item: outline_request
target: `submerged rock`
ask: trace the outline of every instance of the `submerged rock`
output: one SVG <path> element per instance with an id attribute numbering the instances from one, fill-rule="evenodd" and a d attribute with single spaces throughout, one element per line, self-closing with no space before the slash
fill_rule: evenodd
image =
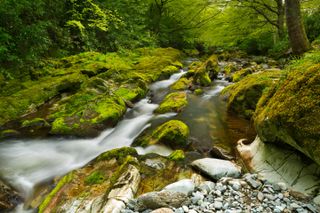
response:
<path id="1" fill-rule="evenodd" d="M 292 65 L 285 80 L 277 87 L 264 96 L 267 96 L 260 100 L 254 117 L 254 121 L 257 132 L 262 141 L 267 142 L 273 142 L 277 144 L 282 143 L 288 144 L 306 155 L 320 165 L 320 93 L 320 63 L 312 61 L 314 60 L 312 55 L 307 55 L 305 59 L 303 59 L 296 64 Z"/>
<path id="2" fill-rule="evenodd" d="M 173 148 L 184 148 L 188 145 L 189 129 L 187 125 L 181 121 L 177 120 L 170 120 L 157 128 L 150 134 L 144 135 L 138 138 L 134 143 L 134 145 L 141 146 L 146 146 L 155 144 L 160 143 L 162 143 L 169 146 Z"/>
<path id="3" fill-rule="evenodd" d="M 241 173 L 241 169 L 236 165 L 233 163 L 229 161 L 216 159 L 212 158 L 205 158 L 194 161 L 191 165 L 212 178 L 215 180 L 218 180 L 223 177 L 239 177 Z"/>

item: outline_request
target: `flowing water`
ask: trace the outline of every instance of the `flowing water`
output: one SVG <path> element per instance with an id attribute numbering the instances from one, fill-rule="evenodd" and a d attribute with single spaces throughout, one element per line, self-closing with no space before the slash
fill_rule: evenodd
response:
<path id="1" fill-rule="evenodd" d="M 72 170 L 83 166 L 100 154 L 111 149 L 129 146 L 140 133 L 149 127 L 153 128 L 157 125 L 173 118 L 182 120 L 188 124 L 191 130 L 191 137 L 199 151 L 204 151 L 216 144 L 221 144 L 227 147 L 233 147 L 232 143 L 238 138 L 248 136 L 247 132 L 241 132 L 244 128 L 249 128 L 247 122 L 242 122 L 232 117 L 231 120 L 236 123 L 235 127 L 228 125 L 228 114 L 226 113 L 225 106 L 218 96 L 220 91 L 227 85 L 227 81 L 216 81 L 211 88 L 207 88 L 203 96 L 196 96 L 192 94 L 188 94 L 189 103 L 185 110 L 180 114 L 170 113 L 162 115 L 156 115 L 152 113 L 158 106 L 158 104 L 169 91 L 169 87 L 183 75 L 185 71 L 172 75 L 170 79 L 154 83 L 150 87 L 152 97 L 141 100 L 133 108 L 128 110 L 123 120 L 114 128 L 105 130 L 99 137 L 92 139 L 67 139 L 59 138 L 23 140 L 21 139 L 7 141 L 0 143 L 0 175 L 23 194 L 27 202 L 33 199 L 35 190 L 38 186 L 51 180 L 55 177 L 65 174 Z M 160 145 L 155 145 L 145 148 L 137 147 L 138 154 L 143 154 L 153 152 L 163 155 L 168 155 L 173 151 L 168 148 Z M 18 213 L 22 211 L 21 205 L 17 211 Z M 232 135 L 236 135 L 233 139 Z"/>

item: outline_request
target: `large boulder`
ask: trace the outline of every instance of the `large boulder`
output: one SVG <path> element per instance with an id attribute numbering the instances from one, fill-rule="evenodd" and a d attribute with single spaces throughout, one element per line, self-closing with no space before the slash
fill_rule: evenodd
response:
<path id="1" fill-rule="evenodd" d="M 264 91 L 265 91 L 269 88 L 275 84 L 279 82 L 282 72 L 278 70 L 273 70 L 271 71 L 266 71 L 253 74 L 246 77 L 242 80 L 225 88 L 220 95 L 227 96 L 227 108 L 228 110 L 237 114 L 249 120 L 255 111 L 256 106 Z"/>
<path id="2" fill-rule="evenodd" d="M 218 180 L 223 177 L 232 177 L 236 178 L 240 176 L 241 175 L 241 171 L 240 167 L 239 167 L 230 161 L 223 160 L 211 158 L 204 158 L 195 161 L 190 164 L 194 167 L 210 177 L 215 180 Z"/>
<path id="3" fill-rule="evenodd" d="M 320 189 L 320 182 L 319 178 L 320 172 L 320 166 L 310 161 L 306 161 L 302 155 L 290 149 L 280 147 L 270 143 L 263 143 L 258 136 L 251 144 L 244 144 L 243 140 L 238 141 L 237 150 L 240 156 L 250 172 L 257 173 L 262 177 L 275 184 L 280 182 L 284 183 L 295 191 L 303 193 L 312 194 Z"/>
<path id="4" fill-rule="evenodd" d="M 162 143 L 176 149 L 177 148 L 184 148 L 188 145 L 189 129 L 187 125 L 181 121 L 177 120 L 170 120 L 157 128 L 150 134 L 147 133 L 136 139 L 136 140 L 133 145 L 140 146 L 146 146 L 155 144 L 160 143 Z"/>
<path id="5" fill-rule="evenodd" d="M 310 55 L 290 67 L 290 69 L 286 78 L 282 83 L 265 95 L 267 97 L 261 99 L 258 104 L 257 110 L 254 117 L 255 127 L 262 141 L 266 142 L 283 143 L 288 144 L 306 155 L 315 161 L 320 166 L 320 79 L 320 66 L 319 61 L 315 61 L 316 55 Z"/>

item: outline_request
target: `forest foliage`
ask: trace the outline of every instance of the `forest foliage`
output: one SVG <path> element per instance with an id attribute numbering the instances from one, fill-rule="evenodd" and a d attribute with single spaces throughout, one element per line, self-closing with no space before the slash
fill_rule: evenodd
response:
<path id="1" fill-rule="evenodd" d="M 1 0 L 0 11 L 0 79 L 25 78 L 30 78 L 33 69 L 40 65 L 43 59 L 62 57 L 86 51 L 112 52 L 143 47 L 173 47 L 181 49 L 197 49 L 201 52 L 216 50 L 228 50 L 237 48 L 245 51 L 250 54 L 268 54 L 272 56 L 277 56 L 288 50 L 288 35 L 279 33 L 277 24 L 281 17 L 276 11 L 279 1 L 275 0 L 120 0 L 114 1 L 108 0 Z M 320 0 L 309 0 L 302 3 L 302 12 L 307 33 L 310 41 L 320 39 Z"/>

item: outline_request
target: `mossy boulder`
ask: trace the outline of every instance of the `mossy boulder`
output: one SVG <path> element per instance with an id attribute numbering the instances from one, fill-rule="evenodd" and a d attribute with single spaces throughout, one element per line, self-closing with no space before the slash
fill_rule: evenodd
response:
<path id="1" fill-rule="evenodd" d="M 250 119 L 254 112 L 255 112 L 256 106 L 264 91 L 271 87 L 279 81 L 282 72 L 277 70 L 272 71 L 266 71 L 250 75 L 246 77 L 242 80 L 225 88 L 220 95 L 227 96 L 227 109 L 245 118 Z"/>
<path id="2" fill-rule="evenodd" d="M 217 78 L 219 72 L 218 59 L 216 55 L 212 55 L 204 62 L 203 63 L 199 62 L 195 62 L 190 65 L 189 68 L 191 72 L 189 74 L 193 73 L 194 80 L 194 84 L 197 84 L 203 86 L 209 86 L 211 83 L 211 81 Z"/>
<path id="3" fill-rule="evenodd" d="M 242 69 L 236 72 L 232 75 L 232 82 L 237 82 L 241 80 L 245 77 L 253 73 L 255 71 L 251 68 L 245 68 L 243 69 Z"/>
<path id="4" fill-rule="evenodd" d="M 155 112 L 161 114 L 171 112 L 181 112 L 187 105 L 187 96 L 186 92 L 175 92 L 166 96 L 165 98 Z"/>
<path id="5" fill-rule="evenodd" d="M 190 86 L 192 83 L 193 79 L 191 78 L 181 77 L 183 78 L 181 78 L 170 87 L 170 89 L 175 90 L 187 90 Z"/>
<path id="6" fill-rule="evenodd" d="M 136 139 L 136 140 L 133 145 L 146 147 L 147 146 L 159 143 L 162 143 L 169 146 L 174 149 L 179 148 L 186 148 L 188 144 L 189 130 L 188 126 L 184 123 L 182 121 L 176 120 L 170 120 L 157 128 L 150 134 L 146 134 Z"/>
<path id="7" fill-rule="evenodd" d="M 290 145 L 303 153 L 315 161 L 319 166 L 320 164 L 320 91 L 320 54 L 307 55 L 304 59 L 298 61 L 288 69 L 288 74 L 285 80 L 277 87 L 269 91 L 265 98 L 260 100 L 254 118 L 255 126 L 259 136 L 265 142 L 273 142 L 278 143 L 282 142 Z"/>

